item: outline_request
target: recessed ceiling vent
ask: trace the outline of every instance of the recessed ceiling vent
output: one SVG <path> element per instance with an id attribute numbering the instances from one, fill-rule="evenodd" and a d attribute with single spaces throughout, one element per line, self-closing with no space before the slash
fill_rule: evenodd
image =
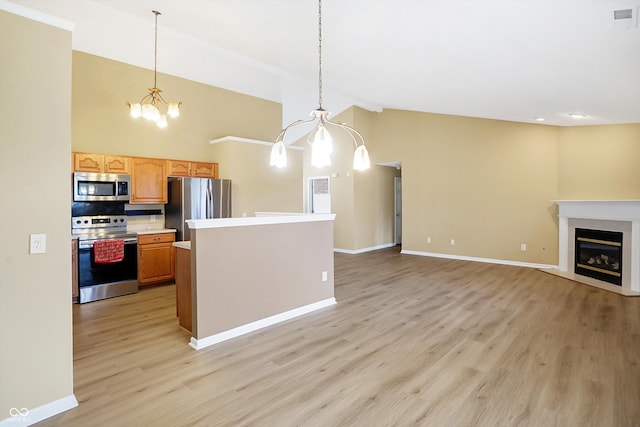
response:
<path id="1" fill-rule="evenodd" d="M 614 29 L 619 30 L 625 30 L 637 28 L 637 6 L 636 8 L 632 8 L 616 10 L 613 11 L 613 23 Z"/>
<path id="2" fill-rule="evenodd" d="M 628 19 L 632 19 L 633 16 L 632 9 L 624 9 L 622 10 L 615 10 L 614 13 L 614 18 L 615 20 Z"/>

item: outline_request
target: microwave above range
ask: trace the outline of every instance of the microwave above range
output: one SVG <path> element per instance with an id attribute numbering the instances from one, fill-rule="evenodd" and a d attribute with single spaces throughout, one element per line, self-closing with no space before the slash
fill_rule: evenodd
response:
<path id="1" fill-rule="evenodd" d="M 130 196 L 129 192 L 130 184 L 130 176 L 121 174 L 92 173 L 80 172 L 73 173 L 73 202 L 98 201 L 130 201 Z"/>

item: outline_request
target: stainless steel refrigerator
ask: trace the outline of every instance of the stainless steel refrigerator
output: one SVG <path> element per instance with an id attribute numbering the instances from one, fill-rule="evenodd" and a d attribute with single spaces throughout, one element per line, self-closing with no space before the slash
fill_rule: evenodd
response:
<path id="1" fill-rule="evenodd" d="M 190 241 L 190 231 L 185 222 L 190 219 L 225 218 L 231 217 L 231 181 L 226 179 L 186 178 L 179 178 L 169 178 L 168 185 L 168 203 L 165 207 L 165 228 L 172 228 L 177 230 L 176 241 Z"/>

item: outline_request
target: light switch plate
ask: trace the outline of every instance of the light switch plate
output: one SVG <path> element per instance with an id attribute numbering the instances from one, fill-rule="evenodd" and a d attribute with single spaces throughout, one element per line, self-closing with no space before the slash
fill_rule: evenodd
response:
<path id="1" fill-rule="evenodd" d="M 46 234 L 30 234 L 30 254 L 46 253 Z"/>

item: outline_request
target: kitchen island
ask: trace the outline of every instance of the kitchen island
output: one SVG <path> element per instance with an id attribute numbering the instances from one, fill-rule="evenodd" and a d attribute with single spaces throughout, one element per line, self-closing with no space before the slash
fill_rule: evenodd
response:
<path id="1" fill-rule="evenodd" d="M 192 233 L 190 243 L 180 242 L 174 243 L 183 256 L 177 256 L 177 270 L 183 274 L 177 282 L 178 313 L 183 327 L 188 330 L 183 321 L 184 315 L 191 318 L 191 347 L 199 349 L 335 304 L 334 292 L 333 231 L 334 214 L 276 214 L 254 217 L 196 220 L 186 221 Z M 189 279 L 184 278 L 188 260 Z"/>

